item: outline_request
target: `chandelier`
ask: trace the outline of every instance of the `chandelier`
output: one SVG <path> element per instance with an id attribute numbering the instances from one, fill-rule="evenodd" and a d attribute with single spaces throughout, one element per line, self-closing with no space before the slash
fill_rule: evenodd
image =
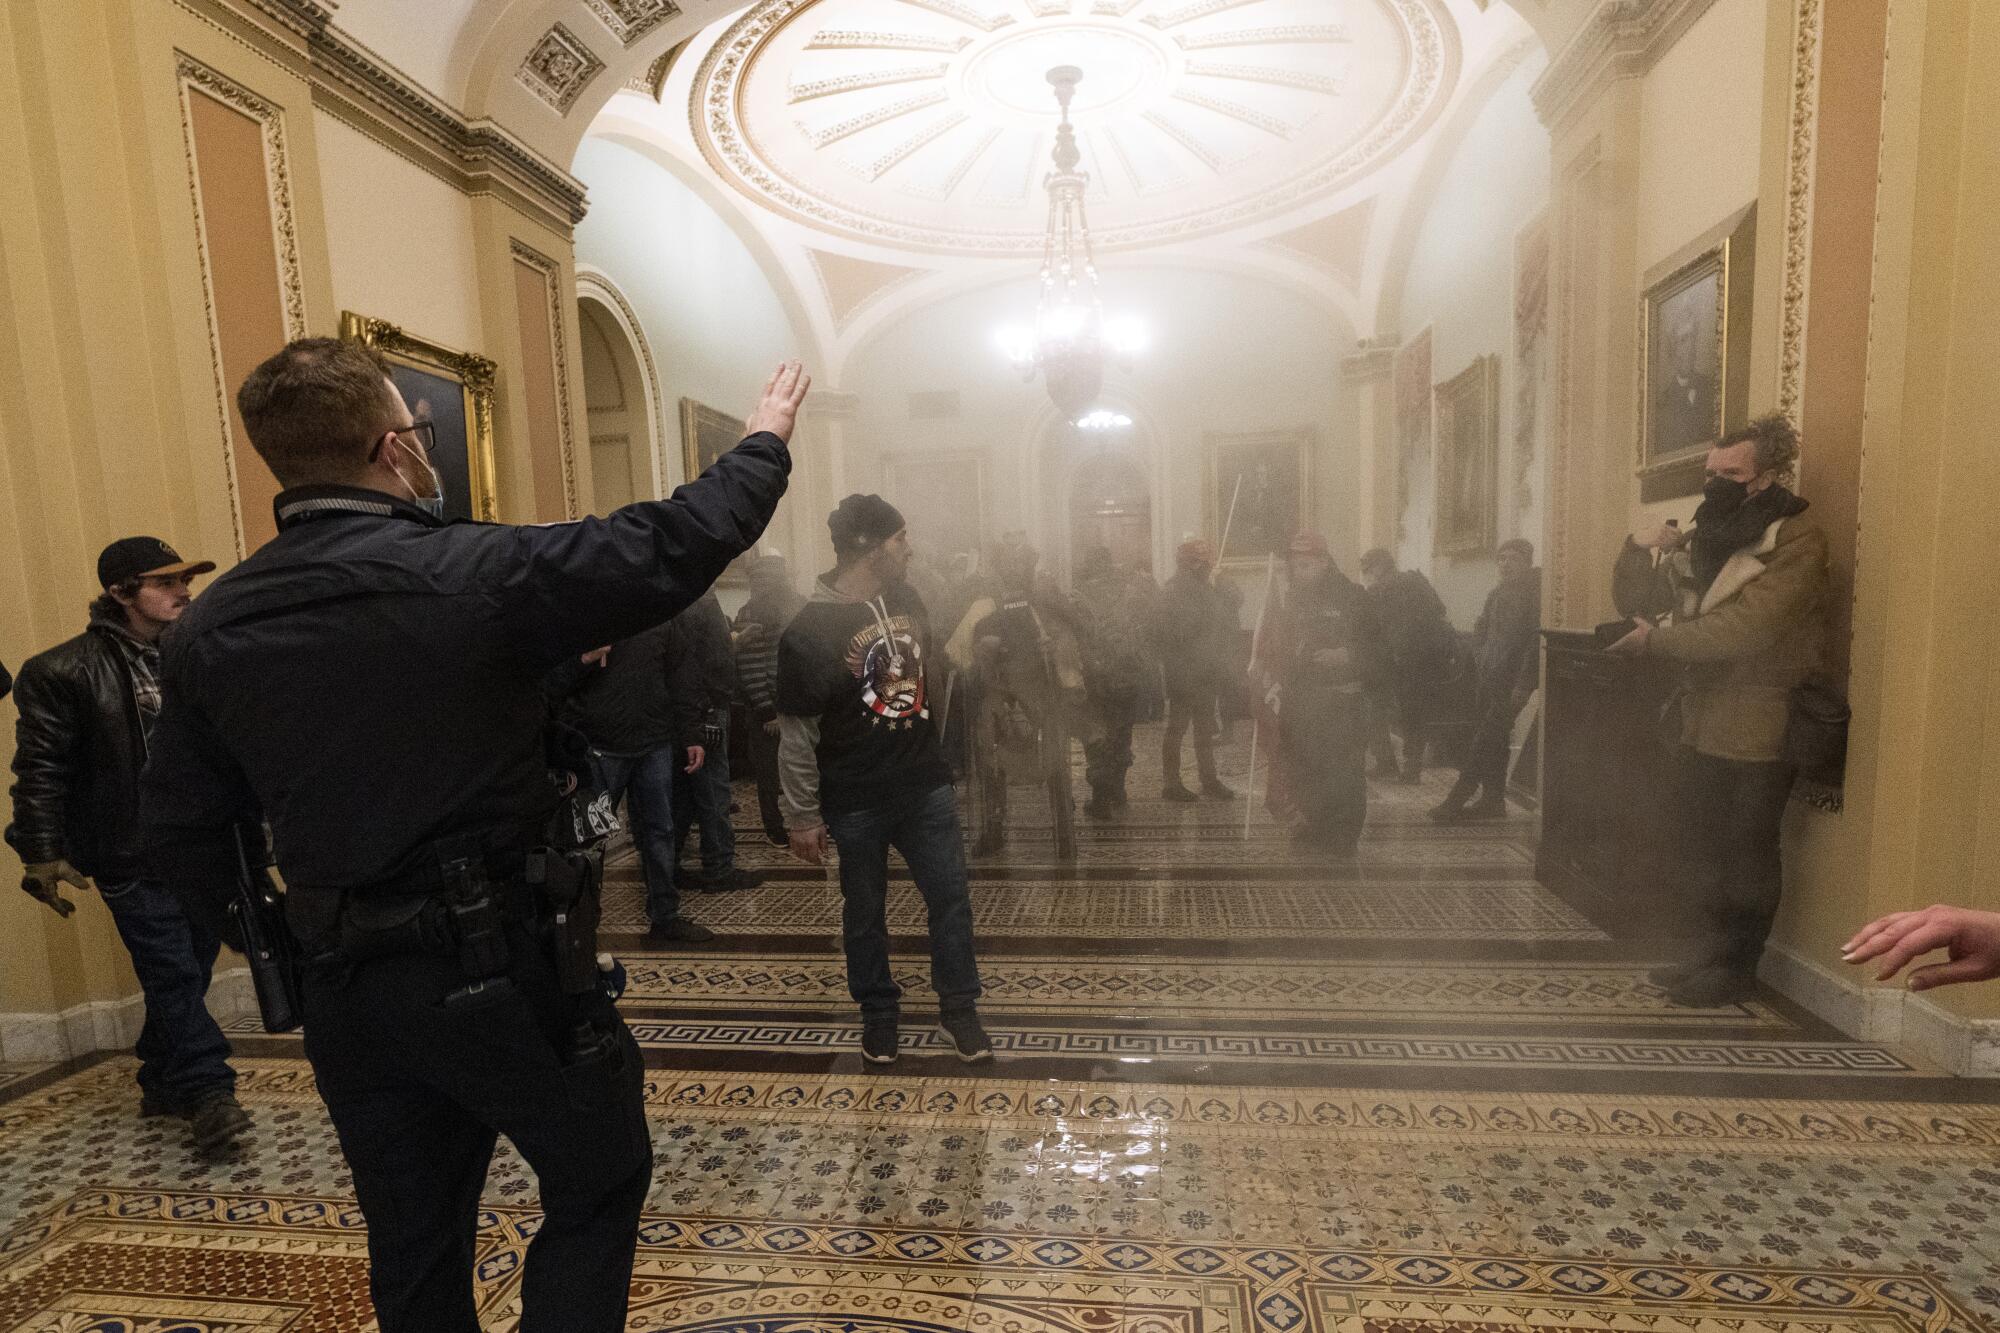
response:
<path id="1" fill-rule="evenodd" d="M 1138 326 L 1131 320 L 1105 320 L 1084 205 L 1089 175 L 1078 170 L 1081 158 L 1068 112 L 1083 71 L 1073 66 L 1059 66 L 1047 71 L 1046 79 L 1054 89 L 1061 115 L 1052 156 L 1055 169 L 1045 177 L 1049 210 L 1037 308 L 1032 329 L 1005 329 L 999 337 L 1004 351 L 1026 381 L 1041 373 L 1049 396 L 1066 421 L 1073 423 L 1093 404 L 1101 388 L 1107 353 L 1126 363 L 1142 341 Z"/>

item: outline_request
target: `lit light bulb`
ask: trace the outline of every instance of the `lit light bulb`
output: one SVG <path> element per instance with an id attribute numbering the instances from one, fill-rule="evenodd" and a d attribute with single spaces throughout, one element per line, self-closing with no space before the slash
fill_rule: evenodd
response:
<path id="1" fill-rule="evenodd" d="M 1077 427 L 1082 430 L 1099 432 L 1126 429 L 1132 425 L 1132 419 L 1125 414 L 1113 412 L 1107 409 L 1097 409 L 1080 418 L 1076 423 Z"/>

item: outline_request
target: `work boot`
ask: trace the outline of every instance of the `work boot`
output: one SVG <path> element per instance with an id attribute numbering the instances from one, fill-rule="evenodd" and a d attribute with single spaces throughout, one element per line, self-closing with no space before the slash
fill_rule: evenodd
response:
<path id="1" fill-rule="evenodd" d="M 1082 805 L 1082 812 L 1089 818 L 1100 820 L 1111 819 L 1113 812 L 1110 801 L 1106 798 L 1094 795 Z"/>
<path id="2" fill-rule="evenodd" d="M 1497 793 L 1493 793 L 1463 809 L 1460 817 L 1466 820 L 1496 820 L 1506 818 L 1508 813 L 1504 795 Z"/>
<path id="3" fill-rule="evenodd" d="M 142 1092 L 139 1115 L 141 1119 L 148 1119 L 164 1117 L 185 1117 L 187 1113 L 186 1108 L 180 1101 L 164 1094 L 158 1094 L 151 1092 Z"/>
<path id="4" fill-rule="evenodd" d="M 192 1140 L 197 1153 L 206 1158 L 224 1157 L 233 1152 L 240 1137 L 251 1128 L 251 1119 L 231 1091 L 208 1094 L 193 1105 L 188 1114 Z"/>
<path id="5" fill-rule="evenodd" d="M 1195 802 L 1199 799 L 1195 792 L 1189 789 L 1177 779 L 1164 784 L 1161 795 L 1166 801 L 1181 803 Z"/>
<path id="6" fill-rule="evenodd" d="M 996 830 L 988 830 L 981 833 L 973 844 L 972 851 L 973 856 L 990 856 L 999 853 L 1005 846 L 1004 834 Z"/>
<path id="7" fill-rule="evenodd" d="M 898 1016 L 895 1012 L 881 1013 L 864 1011 L 861 1042 L 864 1060 L 871 1064 L 887 1065 L 896 1061 L 899 1047 Z"/>
<path id="8" fill-rule="evenodd" d="M 946 1035 L 959 1059 L 966 1063 L 981 1063 L 993 1060 L 994 1053 L 991 1041 L 974 1009 L 968 1008 L 940 1013 L 940 1030 Z"/>
<path id="9" fill-rule="evenodd" d="M 1427 813 L 1433 822 L 1442 823 L 1456 822 L 1463 819 L 1466 805 L 1480 785 L 1477 779 L 1462 774 L 1445 798 Z"/>
<path id="10" fill-rule="evenodd" d="M 1203 777 L 1201 789 L 1203 795 L 1213 799 L 1231 800 L 1235 798 L 1237 793 L 1214 776 Z"/>
<path id="11" fill-rule="evenodd" d="M 647 936 L 650 941 L 686 943 L 707 943 L 715 940 L 716 936 L 712 930 L 679 914 L 649 925 Z"/>

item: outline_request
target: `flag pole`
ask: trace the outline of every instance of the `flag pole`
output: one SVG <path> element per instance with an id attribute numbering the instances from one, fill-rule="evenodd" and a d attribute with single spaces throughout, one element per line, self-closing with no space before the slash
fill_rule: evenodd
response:
<path id="1" fill-rule="evenodd" d="M 1251 715 L 1253 724 L 1248 773 L 1246 783 L 1246 806 L 1244 818 L 1243 840 L 1248 841 L 1255 805 L 1257 745 L 1261 722 L 1262 695 L 1252 701 Z M 1253 666 L 1262 650 L 1262 633 L 1274 585 L 1275 571 L 1275 553 L 1268 553 L 1266 582 L 1253 632 Z"/>
<path id="2" fill-rule="evenodd" d="M 1218 571 L 1226 553 L 1228 539 L 1241 490 L 1243 475 L 1239 472 L 1232 495 L 1216 556 L 1216 563 Z"/>

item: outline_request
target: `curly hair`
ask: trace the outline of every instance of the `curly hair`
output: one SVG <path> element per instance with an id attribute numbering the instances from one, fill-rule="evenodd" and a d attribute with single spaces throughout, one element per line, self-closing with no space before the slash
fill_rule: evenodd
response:
<path id="1" fill-rule="evenodd" d="M 1726 434 L 1716 447 L 1726 449 L 1745 442 L 1754 445 L 1755 465 L 1759 474 L 1771 471 L 1788 472 L 1800 455 L 1801 441 L 1798 429 L 1788 417 L 1781 413 L 1770 413 Z"/>

